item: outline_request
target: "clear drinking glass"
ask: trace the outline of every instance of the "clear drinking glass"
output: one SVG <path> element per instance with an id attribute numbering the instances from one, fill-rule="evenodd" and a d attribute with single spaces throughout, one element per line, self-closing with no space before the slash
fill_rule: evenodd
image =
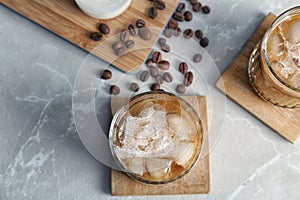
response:
<path id="1" fill-rule="evenodd" d="M 256 46 L 251 55 L 249 62 L 248 72 L 251 84 L 258 95 L 263 99 L 275 105 L 288 108 L 300 108 L 300 6 L 289 9 L 279 16 L 278 16 L 271 26 L 266 32 L 262 40 Z"/>
<path id="2" fill-rule="evenodd" d="M 198 114 L 191 105 L 181 98 L 166 92 L 148 92 L 132 97 L 129 102 L 117 111 L 112 121 L 110 129 L 109 138 L 110 146 L 112 154 L 118 166 L 130 177 L 143 183 L 152 184 L 163 184 L 171 182 L 180 178 L 189 172 L 198 160 L 202 148 L 203 138 L 203 132 L 201 120 Z"/>

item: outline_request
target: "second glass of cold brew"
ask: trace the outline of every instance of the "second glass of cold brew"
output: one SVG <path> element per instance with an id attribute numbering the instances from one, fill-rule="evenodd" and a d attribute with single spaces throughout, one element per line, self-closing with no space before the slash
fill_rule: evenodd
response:
<path id="1" fill-rule="evenodd" d="M 248 72 L 251 84 L 258 95 L 263 99 L 275 105 L 287 108 L 300 108 L 300 6 L 289 9 L 279 16 L 278 16 L 271 26 L 266 32 L 263 38 L 256 46 L 251 55 L 249 62 Z"/>

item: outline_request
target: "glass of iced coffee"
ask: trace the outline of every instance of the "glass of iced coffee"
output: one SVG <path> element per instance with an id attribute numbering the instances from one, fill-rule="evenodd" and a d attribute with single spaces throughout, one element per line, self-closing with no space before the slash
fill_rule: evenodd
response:
<path id="1" fill-rule="evenodd" d="M 130 177 L 141 182 L 149 184 L 163 184 L 171 182 L 180 178 L 189 172 L 196 162 L 202 149 L 203 137 L 202 124 L 199 116 L 192 106 L 183 99 L 170 93 L 162 92 L 148 92 L 136 96 L 130 99 L 128 103 L 119 109 L 116 113 L 111 124 L 109 137 L 111 150 L 114 158 L 119 167 L 123 171 Z"/>
<path id="2" fill-rule="evenodd" d="M 289 9 L 278 17 L 276 19 L 271 26 L 266 32 L 262 40 L 256 46 L 251 55 L 249 62 L 248 74 L 252 85 L 257 94 L 263 99 L 275 105 L 288 108 L 300 108 L 300 6 Z"/>

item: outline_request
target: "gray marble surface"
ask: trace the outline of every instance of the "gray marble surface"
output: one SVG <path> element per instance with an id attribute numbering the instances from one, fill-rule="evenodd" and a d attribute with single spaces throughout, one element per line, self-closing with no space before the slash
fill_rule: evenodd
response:
<path id="1" fill-rule="evenodd" d="M 109 168 L 94 159 L 87 151 L 78 137 L 72 113 L 72 104 L 73 84 L 78 70 L 87 57 L 87 53 L 1 5 L 0 6 L 0 106 L 0 196 L 0 200 L 39 199 L 73 199 L 133 199 L 137 197 L 110 197 L 110 186 Z M 225 113 L 219 113 L 222 125 L 220 135 L 210 153 L 211 171 L 211 194 L 205 195 L 160 196 L 159 199 L 264 199 L 300 199 L 300 151 L 299 144 L 293 145 L 289 143 L 233 102 L 228 99 Z M 211 1 L 201 1 L 210 5 L 213 12 L 207 17 L 202 15 L 196 16 L 196 21 L 212 41 L 207 49 L 221 73 L 224 71 L 254 30 L 258 24 L 268 12 L 280 13 L 288 8 L 299 4 L 299 0 L 259 0 L 247 1 L 243 0 Z M 213 83 L 217 80 L 217 76 L 211 76 L 209 82 Z M 157 199 L 157 197 L 139 197 L 136 199 Z M 95 63 L 100 66 L 106 64 L 98 59 Z M 216 102 L 225 103 L 217 97 Z M 222 99 L 223 94 L 216 94 Z"/>

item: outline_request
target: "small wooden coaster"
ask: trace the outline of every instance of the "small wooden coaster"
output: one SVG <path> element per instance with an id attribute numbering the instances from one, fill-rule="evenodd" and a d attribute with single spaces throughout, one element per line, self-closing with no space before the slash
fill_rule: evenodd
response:
<path id="1" fill-rule="evenodd" d="M 261 99 L 255 92 L 252 88 L 251 84 L 249 80 L 247 71 L 249 58 L 252 51 L 256 45 L 261 39 L 268 28 L 275 19 L 276 17 L 274 14 L 270 13 L 261 23 L 243 48 L 230 65 L 219 81 L 218 81 L 216 86 L 229 97 L 237 103 L 255 116 L 275 131 L 292 143 L 296 143 L 300 136 L 300 109 L 294 109 L 282 108 L 271 104 Z"/>
<path id="2" fill-rule="evenodd" d="M 209 158 L 209 154 L 205 157 L 198 161 L 191 171 L 182 178 L 171 183 L 163 185 L 149 185 L 138 182 L 130 178 L 124 174 L 116 170 L 111 170 L 111 186 L 112 196 L 122 196 L 163 195 L 188 194 L 205 194 L 209 193 L 210 189 L 210 179 Z M 208 131 L 207 116 L 207 109 L 206 98 L 198 96 L 199 97 L 183 97 L 186 101 L 190 103 L 195 109 L 199 111 L 199 115 L 202 120 L 205 138 L 207 138 Z M 112 98 L 111 106 L 113 115 L 117 109 L 125 103 L 129 99 L 125 98 Z M 207 141 L 205 141 L 205 145 L 203 151 L 208 152 L 209 145 Z"/>

